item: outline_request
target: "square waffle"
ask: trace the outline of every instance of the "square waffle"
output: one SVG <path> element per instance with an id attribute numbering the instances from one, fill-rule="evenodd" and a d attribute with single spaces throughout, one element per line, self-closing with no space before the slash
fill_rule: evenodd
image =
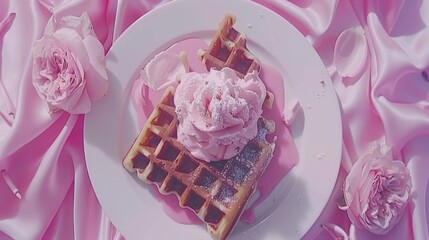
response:
<path id="1" fill-rule="evenodd" d="M 248 73 L 260 70 L 260 61 L 247 49 L 246 42 L 246 35 L 236 30 L 233 26 L 236 20 L 235 16 L 230 14 L 226 14 L 209 46 L 207 50 L 201 49 L 198 54 L 208 70 L 215 68 L 216 70 L 220 70 L 224 67 L 228 67 L 234 70 L 239 78 L 243 78 Z M 274 96 L 272 92 L 268 91 L 263 105 L 270 109 L 274 101 Z"/>
<path id="2" fill-rule="evenodd" d="M 233 26 L 236 20 L 235 15 L 227 14 L 218 29 L 208 49 L 199 53 L 203 63 L 206 65 L 207 69 L 214 68 L 218 70 L 222 69 L 224 67 L 232 68 L 236 73 L 238 77 L 243 78 L 246 74 L 251 72 L 254 70 L 259 71 L 260 67 L 259 60 L 246 48 L 246 36 L 238 31 Z"/>
<path id="3" fill-rule="evenodd" d="M 146 183 L 155 184 L 162 194 L 175 194 L 181 207 L 185 207 L 194 211 L 207 225 L 208 230 L 213 239 L 226 239 L 237 222 L 247 202 L 254 191 L 258 180 L 271 159 L 275 145 L 274 143 L 268 143 L 265 139 L 266 134 L 272 133 L 276 127 L 273 122 L 260 118 L 258 122 L 258 134 L 256 138 L 250 141 L 236 157 L 226 160 L 207 162 L 194 158 L 177 139 L 177 127 L 179 123 L 175 110 L 174 101 L 174 87 L 168 87 L 162 98 L 149 117 L 145 125 L 122 162 L 124 166 L 129 172 L 137 172 L 138 177 Z"/>

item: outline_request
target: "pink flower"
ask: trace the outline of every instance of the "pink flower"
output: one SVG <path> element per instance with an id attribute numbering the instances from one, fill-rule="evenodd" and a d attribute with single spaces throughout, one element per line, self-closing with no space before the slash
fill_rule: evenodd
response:
<path id="1" fill-rule="evenodd" d="M 104 50 L 102 44 L 98 41 L 87 13 L 83 13 L 80 17 L 70 16 L 65 17 L 58 21 L 53 17 L 48 21 L 43 37 L 35 43 L 33 50 L 33 74 L 32 78 L 33 84 L 38 94 L 48 105 L 50 111 L 61 109 L 73 114 L 83 114 L 90 111 L 92 101 L 100 99 L 106 94 L 108 85 Z"/>
<path id="2" fill-rule="evenodd" d="M 411 180 L 409 171 L 402 161 L 394 160 L 381 150 L 379 146 L 373 152 L 359 159 L 353 166 L 349 174 L 346 178 L 344 188 L 344 194 L 347 212 L 352 223 L 357 227 L 362 227 L 376 234 L 386 234 L 398 223 L 402 216 L 410 198 L 411 185 Z"/>

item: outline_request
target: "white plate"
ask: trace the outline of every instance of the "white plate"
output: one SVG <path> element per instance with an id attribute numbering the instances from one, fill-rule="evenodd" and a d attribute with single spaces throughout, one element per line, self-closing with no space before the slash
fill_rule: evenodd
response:
<path id="1" fill-rule="evenodd" d="M 114 44 L 107 55 L 107 63 L 110 85 L 107 96 L 94 104 L 93 110 L 85 116 L 84 135 L 86 160 L 90 178 L 97 196 L 105 212 L 119 231 L 129 240 L 156 237 L 160 239 L 210 239 L 205 227 L 179 224 L 170 219 L 163 211 L 161 204 L 154 199 L 147 188 L 143 188 L 138 181 L 122 168 L 121 160 L 138 133 L 137 118 L 129 97 L 130 88 L 138 70 L 158 52 L 165 49 L 175 42 L 191 37 L 196 37 L 209 40 L 226 13 L 232 13 L 237 16 L 236 28 L 247 33 L 249 47 L 261 60 L 277 69 L 285 80 L 285 102 L 298 97 L 304 110 L 295 121 L 292 131 L 300 156 L 300 162 L 279 184 L 272 195 L 277 198 L 269 198 L 260 206 L 267 215 L 258 219 L 254 225 L 238 224 L 232 234 L 230 239 L 297 239 L 302 237 L 314 223 L 326 204 L 336 180 L 340 161 L 342 136 L 339 106 L 332 83 L 322 62 L 316 52 L 302 35 L 288 22 L 273 12 L 253 2 L 242 0 L 185 0 L 177 0 L 169 3 L 146 14 L 129 27 Z"/>

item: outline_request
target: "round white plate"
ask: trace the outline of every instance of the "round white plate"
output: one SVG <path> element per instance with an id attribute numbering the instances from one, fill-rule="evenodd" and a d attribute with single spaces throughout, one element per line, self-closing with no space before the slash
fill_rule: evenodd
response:
<path id="1" fill-rule="evenodd" d="M 260 205 L 259 212 L 267 213 L 251 225 L 239 223 L 231 235 L 230 239 L 297 239 L 302 237 L 314 223 L 325 206 L 335 184 L 340 163 L 342 135 L 339 106 L 332 83 L 322 62 L 316 52 L 302 35 L 289 23 L 278 15 L 256 3 L 244 0 L 179 0 L 168 3 L 146 14 L 126 30 L 114 44 L 107 55 L 107 66 L 110 85 L 108 94 L 105 98 L 95 103 L 91 112 L 85 116 L 84 135 L 86 160 L 90 178 L 97 196 L 104 210 L 112 222 L 127 240 L 140 239 L 211 239 L 204 226 L 177 224 L 165 214 L 160 203 L 153 198 L 149 188 L 144 186 L 122 167 L 122 159 L 126 152 L 138 133 L 137 118 L 130 100 L 130 90 L 137 73 L 155 54 L 176 42 L 191 37 L 197 37 L 209 41 L 226 13 L 233 13 L 238 18 L 235 27 L 247 35 L 249 49 L 263 62 L 277 69 L 283 75 L 285 90 L 285 103 L 294 98 L 299 99 L 303 110 L 293 124 L 292 133 L 300 155 L 300 162 L 280 183 L 269 198 Z"/>

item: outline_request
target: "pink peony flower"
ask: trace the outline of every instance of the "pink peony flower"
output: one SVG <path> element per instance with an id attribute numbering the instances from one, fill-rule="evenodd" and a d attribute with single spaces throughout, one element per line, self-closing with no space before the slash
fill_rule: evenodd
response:
<path id="1" fill-rule="evenodd" d="M 411 185 L 411 180 L 409 171 L 402 161 L 392 159 L 387 153 L 383 153 L 378 145 L 373 153 L 367 155 L 359 159 L 353 166 L 345 181 L 344 190 L 344 195 L 346 204 L 345 208 L 352 223 L 357 227 L 362 227 L 376 234 L 386 234 L 398 223 L 402 216 L 410 198 Z"/>
<path id="2" fill-rule="evenodd" d="M 90 111 L 92 101 L 100 99 L 106 94 L 108 85 L 104 50 L 102 44 L 98 41 L 87 13 L 83 13 L 80 17 L 70 16 L 65 17 L 58 21 L 53 17 L 48 21 L 43 38 L 36 42 L 33 51 L 33 74 L 32 78 L 33 84 L 38 94 L 48 105 L 50 111 L 61 109 L 74 114 L 83 114 Z"/>

